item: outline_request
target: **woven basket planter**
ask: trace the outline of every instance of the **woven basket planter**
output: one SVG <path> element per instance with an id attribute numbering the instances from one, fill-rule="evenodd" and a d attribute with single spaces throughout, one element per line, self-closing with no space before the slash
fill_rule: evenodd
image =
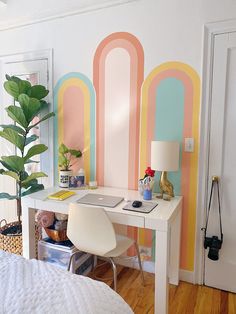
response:
<path id="1" fill-rule="evenodd" d="M 4 219 L 0 221 L 0 249 L 1 249 L 10 253 L 13 253 L 19 255 L 23 255 L 22 236 L 22 234 L 16 235 L 4 235 L 3 232 L 12 227 L 15 227 L 19 225 L 19 222 L 13 222 L 9 223 Z M 36 250 L 36 258 L 38 255 L 38 242 L 42 237 L 42 232 L 40 226 L 39 228 L 37 224 L 35 224 L 35 236 L 36 246 L 35 244 Z M 4 222 L 5 224 L 6 225 L 2 226 Z"/>

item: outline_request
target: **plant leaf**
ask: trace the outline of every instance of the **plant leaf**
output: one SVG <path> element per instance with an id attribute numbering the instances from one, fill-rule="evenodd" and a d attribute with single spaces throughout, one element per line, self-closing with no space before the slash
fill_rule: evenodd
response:
<path id="1" fill-rule="evenodd" d="M 10 200 L 17 199 L 17 196 L 16 195 L 14 196 L 7 193 L 0 193 L 0 199 L 6 199 Z"/>
<path id="2" fill-rule="evenodd" d="M 59 154 L 58 161 L 59 166 L 62 167 L 66 167 L 67 165 L 67 160 L 65 156 L 61 154 Z"/>
<path id="3" fill-rule="evenodd" d="M 22 108 L 15 106 L 10 106 L 6 108 L 6 112 L 7 111 L 9 117 L 11 118 L 20 125 L 25 128 L 27 128 L 28 124 L 27 122 L 23 111 Z"/>
<path id="4" fill-rule="evenodd" d="M 21 79 L 15 76 L 11 76 L 10 79 L 10 81 L 12 81 L 18 84 L 21 80 Z"/>
<path id="5" fill-rule="evenodd" d="M 2 127 L 4 129 L 9 128 L 7 129 L 11 129 L 22 135 L 25 135 L 25 131 L 21 128 L 15 125 L 10 124 L 6 125 L 2 124 L 4 125 L 0 125 L 0 127 Z"/>
<path id="6" fill-rule="evenodd" d="M 11 171 L 5 171 L 1 174 L 4 175 L 6 175 L 11 177 L 15 179 L 17 181 L 19 181 L 19 177 L 15 172 Z"/>
<path id="7" fill-rule="evenodd" d="M 37 135 L 34 134 L 32 135 L 31 136 L 26 138 L 25 145 L 27 145 L 36 140 L 39 138 Z"/>
<path id="8" fill-rule="evenodd" d="M 12 168 L 6 163 L 1 160 L 0 161 L 0 162 L 7 170 L 12 171 L 17 173 L 17 171 L 16 171 Z"/>
<path id="9" fill-rule="evenodd" d="M 33 98 L 35 98 L 39 100 L 40 100 L 47 96 L 49 92 L 49 90 L 47 90 L 44 86 L 40 85 L 34 85 L 34 87 L 33 85 L 29 91 L 28 90 L 28 95 Z"/>
<path id="10" fill-rule="evenodd" d="M 44 100 L 40 100 L 40 102 L 41 110 L 45 110 L 44 109 L 48 108 L 49 104 L 48 102 Z"/>
<path id="11" fill-rule="evenodd" d="M 32 186 L 38 184 L 38 180 L 36 179 L 32 179 L 34 180 L 31 180 L 23 184 L 22 185 L 23 188 L 26 189 L 27 189 Z"/>
<path id="12" fill-rule="evenodd" d="M 18 98 L 18 100 L 26 118 L 27 122 L 30 123 L 34 117 L 38 114 L 41 108 L 39 100 L 38 100 L 35 98 L 31 98 L 27 95 L 25 94 L 21 94 Z"/>
<path id="13" fill-rule="evenodd" d="M 31 160 L 33 159 L 27 159 L 29 160 L 25 161 L 25 164 L 34 163 L 39 163 L 39 161 Z"/>
<path id="14" fill-rule="evenodd" d="M 53 112 L 49 113 L 43 117 L 43 118 L 33 125 L 28 128 L 29 130 L 35 127 L 40 123 L 48 119 L 53 116 L 55 116 L 55 114 L 56 113 Z"/>
<path id="15" fill-rule="evenodd" d="M 15 100 L 17 100 L 19 95 L 19 88 L 17 83 L 11 80 L 4 82 L 4 87 L 8 94 L 9 94 L 14 97 Z"/>
<path id="16" fill-rule="evenodd" d="M 25 80 L 20 80 L 18 83 L 19 90 L 19 94 L 26 94 L 31 87 L 31 83 L 29 81 Z"/>
<path id="17" fill-rule="evenodd" d="M 43 172 L 36 172 L 34 173 L 33 173 L 25 179 L 22 183 L 23 184 L 25 184 L 32 180 L 42 177 L 47 177 L 47 175 Z"/>
<path id="18" fill-rule="evenodd" d="M 68 153 L 69 151 L 69 150 L 65 144 L 61 143 L 61 145 L 59 147 L 59 153 L 64 154 Z"/>
<path id="19" fill-rule="evenodd" d="M 38 144 L 34 146 L 29 149 L 25 157 L 24 158 L 25 162 L 26 161 L 31 158 L 31 157 L 42 153 L 48 149 L 48 147 L 46 145 L 42 144 Z"/>
<path id="20" fill-rule="evenodd" d="M 76 157 L 77 158 L 81 157 L 82 155 L 81 151 L 79 150 L 69 149 L 69 151 L 71 154 L 71 155 Z"/>
<path id="21" fill-rule="evenodd" d="M 24 158 L 22 158 L 18 156 L 2 156 L 2 160 L 7 166 L 6 168 L 11 171 L 15 172 L 19 172 L 24 170 Z M 2 164 L 4 165 L 3 162 Z"/>
<path id="22" fill-rule="evenodd" d="M 22 193 L 21 194 L 22 197 L 33 193 L 44 189 L 44 185 L 42 184 L 34 184 L 36 185 L 32 185 L 30 188 L 30 189 L 27 190 Z"/>
<path id="23" fill-rule="evenodd" d="M 4 138 L 13 144 L 17 147 L 22 151 L 24 147 L 24 138 L 15 131 L 9 128 L 6 128 L 2 131 L 0 131 L 0 135 L 3 139 Z"/>

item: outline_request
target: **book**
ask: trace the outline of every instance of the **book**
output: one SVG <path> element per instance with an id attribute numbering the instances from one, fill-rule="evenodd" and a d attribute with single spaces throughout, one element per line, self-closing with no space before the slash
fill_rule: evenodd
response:
<path id="1" fill-rule="evenodd" d="M 57 192 L 47 196 L 49 199 L 58 200 L 63 200 L 69 198 L 71 196 L 77 194 L 73 191 L 63 190 L 61 190 Z"/>

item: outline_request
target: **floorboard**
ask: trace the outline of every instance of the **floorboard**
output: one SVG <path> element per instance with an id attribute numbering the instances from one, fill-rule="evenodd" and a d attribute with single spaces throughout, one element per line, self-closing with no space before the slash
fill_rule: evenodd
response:
<path id="1" fill-rule="evenodd" d="M 170 285 L 169 296 L 169 314 L 216 314 L 236 314 L 236 294 L 230 293 L 212 288 L 204 286 L 195 285 L 184 282 L 180 282 L 179 286 Z M 142 285 L 141 279 L 139 271 L 126 267 L 118 266 L 118 276 L 117 291 L 131 307 L 135 314 L 154 314 L 154 275 L 149 273 L 145 273 L 145 286 Z M 113 283 L 111 266 L 109 264 L 103 262 L 103 264 L 96 268 L 90 276 L 95 279 L 101 279 L 112 287 Z"/>

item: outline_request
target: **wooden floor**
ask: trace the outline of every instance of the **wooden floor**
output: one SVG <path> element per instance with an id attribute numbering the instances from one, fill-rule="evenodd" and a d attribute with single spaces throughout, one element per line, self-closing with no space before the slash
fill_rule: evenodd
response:
<path id="1" fill-rule="evenodd" d="M 228 314 L 236 314 L 236 294 L 231 293 L 203 286 L 193 285 L 181 281 L 178 287 L 170 285 L 169 302 L 169 313 L 174 314 L 182 314 L 186 313 L 203 314 L 213 313 Z M 136 314 L 149 314 L 154 313 L 154 274 L 145 273 L 145 280 L 146 284 L 145 287 L 142 286 L 139 271 L 124 267 L 118 267 L 118 286 L 117 291 L 131 307 Z M 95 270 L 91 277 L 95 278 L 104 278 L 106 283 L 112 287 L 112 273 L 109 263 L 95 269 Z"/>

